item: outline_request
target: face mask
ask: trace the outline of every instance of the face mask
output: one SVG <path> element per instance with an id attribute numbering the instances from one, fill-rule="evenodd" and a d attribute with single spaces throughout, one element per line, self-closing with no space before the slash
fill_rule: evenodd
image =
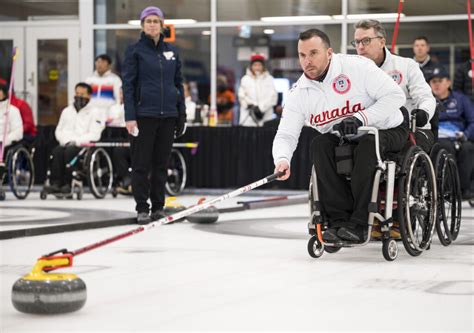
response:
<path id="1" fill-rule="evenodd" d="M 76 96 L 74 98 L 74 102 L 73 104 L 77 112 L 83 108 L 88 104 L 89 100 L 89 98 Z"/>

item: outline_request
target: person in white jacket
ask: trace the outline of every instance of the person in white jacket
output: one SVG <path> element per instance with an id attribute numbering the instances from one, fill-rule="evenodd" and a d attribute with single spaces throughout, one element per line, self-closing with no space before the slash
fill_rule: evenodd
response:
<path id="1" fill-rule="evenodd" d="M 322 133 L 315 137 L 311 145 L 311 158 L 318 176 L 318 186 L 321 206 L 329 220 L 329 227 L 323 234 L 323 240 L 334 242 L 340 239 L 357 242 L 363 241 L 368 231 L 368 207 L 376 165 L 375 142 L 373 135 L 361 136 L 354 148 L 353 161 L 354 165 L 351 174 L 351 182 L 336 172 L 335 150 L 341 140 L 340 136 L 357 133 L 357 128 L 362 125 L 379 128 L 380 149 L 382 154 L 391 151 L 400 151 L 408 139 L 408 129 L 404 121 L 400 108 L 406 101 L 405 95 L 399 86 L 370 60 L 361 56 L 334 54 L 328 36 L 320 30 L 310 29 L 300 34 L 298 44 L 299 61 L 304 73 L 291 89 L 286 99 L 279 127 L 273 143 L 273 155 L 275 166 L 275 172 L 286 172 L 279 180 L 286 180 L 290 175 L 290 164 L 293 153 L 296 148 L 301 130 L 305 123 Z M 333 134 L 334 125 L 337 125 L 338 134 Z"/>
<path id="2" fill-rule="evenodd" d="M 273 108 L 277 102 L 277 93 L 274 84 L 273 78 L 265 68 L 265 58 L 259 54 L 255 54 L 251 56 L 249 68 L 246 69 L 246 74 L 242 77 L 238 94 L 240 106 L 240 125 L 245 126 L 263 126 L 263 123 L 273 119 Z"/>
<path id="3" fill-rule="evenodd" d="M 55 136 L 60 145 L 55 148 L 52 153 L 52 160 L 50 180 L 50 185 L 44 189 L 51 193 L 70 193 L 71 189 L 72 173 L 72 169 L 65 166 L 80 152 L 80 145 L 100 140 L 101 134 L 105 126 L 105 116 L 102 112 L 89 102 L 92 94 L 92 88 L 87 84 L 82 82 L 75 85 L 75 93 L 74 102 L 62 111 L 59 121 L 55 131 Z"/>
<path id="4" fill-rule="evenodd" d="M 5 129 L 5 122 L 8 117 L 8 122 L 6 130 L 5 142 L 4 149 L 4 159 L 6 156 L 6 152 L 9 146 L 14 142 L 20 141 L 23 137 L 23 124 L 20 112 L 18 108 L 10 104 L 8 108 L 8 114 L 7 116 L 8 93 L 8 88 L 6 85 L 0 84 L 0 144 L 3 144 Z"/>
<path id="5" fill-rule="evenodd" d="M 120 91 L 122 87 L 122 81 L 119 76 L 111 71 L 112 59 L 106 53 L 95 57 L 95 70 L 92 76 L 89 77 L 84 81 L 91 86 L 93 91 L 92 94 L 91 103 L 102 110 L 105 114 L 109 113 L 112 106 L 121 104 Z"/>
<path id="6" fill-rule="evenodd" d="M 436 105 L 436 101 L 428 84 L 417 62 L 410 58 L 407 58 L 392 54 L 386 47 L 386 31 L 378 20 L 362 20 L 354 25 L 355 30 L 354 37 L 352 44 L 356 49 L 357 53 L 374 61 L 376 65 L 384 71 L 401 87 L 405 94 L 406 98 L 405 108 L 411 113 L 416 114 L 416 123 L 417 129 L 415 133 L 415 137 L 417 144 L 429 153 L 435 141 L 434 135 L 431 129 L 430 121 L 435 114 Z"/>

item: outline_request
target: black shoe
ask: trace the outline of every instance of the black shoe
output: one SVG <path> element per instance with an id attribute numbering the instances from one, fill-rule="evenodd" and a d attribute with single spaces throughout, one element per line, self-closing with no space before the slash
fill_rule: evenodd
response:
<path id="1" fill-rule="evenodd" d="M 336 228 L 329 228 L 322 234 L 323 241 L 332 243 L 335 242 L 341 241 L 337 234 L 338 229 Z"/>
<path id="2" fill-rule="evenodd" d="M 59 184 L 52 184 L 44 187 L 44 191 L 48 193 L 59 193 L 61 192 L 61 188 Z"/>
<path id="3" fill-rule="evenodd" d="M 337 232 L 337 236 L 338 236 L 342 239 L 347 241 L 360 242 L 364 241 L 367 237 L 368 228 L 365 226 L 358 225 L 353 228 L 347 227 L 341 227 Z"/>
<path id="4" fill-rule="evenodd" d="M 150 216 L 152 220 L 152 221 L 156 221 L 164 217 L 166 217 L 166 215 L 163 210 L 155 210 L 157 211 L 153 211 Z"/>
<path id="5" fill-rule="evenodd" d="M 137 223 L 141 225 L 145 225 L 150 223 L 151 221 L 152 223 L 152 219 L 148 213 L 144 212 L 137 214 Z"/>
<path id="6" fill-rule="evenodd" d="M 71 192 L 71 186 L 68 184 L 64 185 L 63 185 L 60 190 L 61 193 L 64 194 L 70 194 Z"/>

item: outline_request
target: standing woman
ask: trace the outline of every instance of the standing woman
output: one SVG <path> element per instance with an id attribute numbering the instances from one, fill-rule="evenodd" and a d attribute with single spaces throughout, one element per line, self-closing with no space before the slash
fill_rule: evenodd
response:
<path id="1" fill-rule="evenodd" d="M 184 134 L 186 118 L 180 59 L 175 48 L 164 40 L 163 30 L 164 16 L 161 10 L 156 7 L 146 7 L 140 15 L 142 29 L 140 40 L 127 48 L 123 68 L 123 85 L 126 127 L 130 135 L 131 147 L 132 175 L 132 183 L 133 195 L 136 202 L 137 220 L 138 224 L 146 224 L 164 217 L 163 210 L 165 195 L 165 185 L 167 177 L 167 165 L 174 139 Z M 151 215 L 149 206 L 148 198 L 151 202 Z"/>
<path id="2" fill-rule="evenodd" d="M 253 54 L 250 60 L 250 64 L 246 71 L 246 75 L 243 76 L 238 93 L 240 106 L 241 106 L 240 125 L 245 126 L 263 126 L 263 123 L 274 118 L 273 108 L 277 103 L 278 96 L 274 84 L 274 80 L 265 67 L 265 58 L 259 54 Z"/>

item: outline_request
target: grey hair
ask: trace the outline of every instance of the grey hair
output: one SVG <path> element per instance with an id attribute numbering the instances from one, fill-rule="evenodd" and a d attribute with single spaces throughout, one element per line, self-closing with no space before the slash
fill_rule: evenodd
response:
<path id="1" fill-rule="evenodd" d="M 381 37 L 386 38 L 386 32 L 382 25 L 379 21 L 375 20 L 367 19 L 369 20 L 362 20 L 354 24 L 354 28 L 357 29 L 361 29 L 368 30 L 372 28 L 373 28 L 377 36 Z"/>

